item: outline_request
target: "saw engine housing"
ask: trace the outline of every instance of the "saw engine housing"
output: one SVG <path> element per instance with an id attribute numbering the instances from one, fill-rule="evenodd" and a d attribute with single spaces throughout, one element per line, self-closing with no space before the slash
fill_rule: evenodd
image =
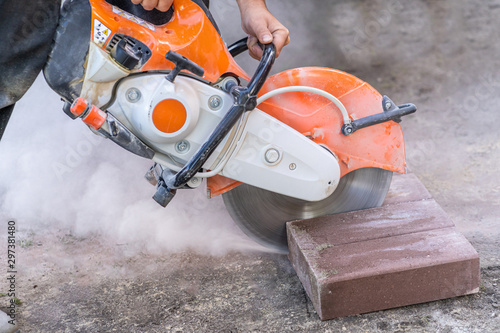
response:
<path id="1" fill-rule="evenodd" d="M 235 180 L 301 199 L 313 201 L 323 199 L 332 193 L 340 179 L 340 170 L 337 161 L 332 153 L 265 113 L 255 109 L 240 121 L 216 148 L 202 167 L 207 170 L 219 170 L 218 173 Z M 134 76 L 122 81 L 116 91 L 116 100 L 108 110 L 112 115 L 155 151 L 154 161 L 164 166 L 181 166 L 187 163 L 196 153 L 228 112 L 233 104 L 233 99 L 230 94 L 191 77 L 178 76 L 173 84 L 161 74 L 147 74 Z"/>

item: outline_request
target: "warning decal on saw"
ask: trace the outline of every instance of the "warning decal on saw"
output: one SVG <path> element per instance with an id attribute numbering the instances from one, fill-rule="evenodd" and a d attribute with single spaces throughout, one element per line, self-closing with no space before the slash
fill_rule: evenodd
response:
<path id="1" fill-rule="evenodd" d="M 153 31 L 155 31 L 155 26 L 152 24 L 144 20 L 118 8 L 114 6 L 113 7 L 113 12 L 129 20 L 149 29 Z"/>
<path id="2" fill-rule="evenodd" d="M 94 22 L 94 31 L 93 40 L 98 46 L 102 46 L 104 44 L 111 34 L 111 30 L 104 25 L 99 20 L 95 19 Z"/>

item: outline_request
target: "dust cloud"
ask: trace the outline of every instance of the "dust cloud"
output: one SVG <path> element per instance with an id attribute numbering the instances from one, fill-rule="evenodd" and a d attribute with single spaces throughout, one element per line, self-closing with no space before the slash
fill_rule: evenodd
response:
<path id="1" fill-rule="evenodd" d="M 79 120 L 72 120 L 62 112 L 62 103 L 40 76 L 28 92 L 17 105 L 0 146 L 0 220 L 14 219 L 23 233 L 45 234 L 63 230 L 77 237 L 90 237 L 98 235 L 108 243 L 127 244 L 141 251 L 160 252 L 178 252 L 190 249 L 205 254 L 222 255 L 231 250 L 261 249 L 242 233 L 234 223 L 226 211 L 221 198 L 206 199 L 204 185 L 196 190 L 180 190 L 168 208 L 163 208 L 151 199 L 155 189 L 142 177 L 152 163 L 129 153 L 108 140 L 95 135 Z"/>

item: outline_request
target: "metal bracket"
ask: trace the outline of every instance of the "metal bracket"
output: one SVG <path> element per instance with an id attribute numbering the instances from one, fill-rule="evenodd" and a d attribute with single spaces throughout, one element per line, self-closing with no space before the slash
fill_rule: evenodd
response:
<path id="1" fill-rule="evenodd" d="M 97 132 L 114 142 L 123 148 L 137 155 L 148 159 L 152 159 L 155 154 L 154 150 L 152 149 L 143 142 L 134 134 L 120 122 L 111 114 L 107 111 L 107 117 L 105 122 L 102 127 L 97 130 Z"/>
<path id="2" fill-rule="evenodd" d="M 363 128 L 386 122 L 390 121 L 401 122 L 401 117 L 414 113 L 417 109 L 415 105 L 410 103 L 397 106 L 389 97 L 383 95 L 382 106 L 383 112 L 381 113 L 358 119 L 355 120 L 348 124 L 344 124 L 341 129 L 341 131 L 344 135 L 348 136 L 352 134 L 356 131 Z"/>

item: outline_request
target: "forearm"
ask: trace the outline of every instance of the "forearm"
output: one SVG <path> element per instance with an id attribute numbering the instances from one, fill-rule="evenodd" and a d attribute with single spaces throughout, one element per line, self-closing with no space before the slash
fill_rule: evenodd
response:
<path id="1" fill-rule="evenodd" d="M 236 0 L 237 3 L 240 9 L 245 8 L 249 6 L 262 6 L 266 7 L 266 5 L 265 0 Z"/>
<path id="2" fill-rule="evenodd" d="M 235 0 L 238 5 L 240 12 L 242 20 L 244 20 L 248 13 L 254 12 L 259 10 L 268 11 L 265 0 Z"/>

